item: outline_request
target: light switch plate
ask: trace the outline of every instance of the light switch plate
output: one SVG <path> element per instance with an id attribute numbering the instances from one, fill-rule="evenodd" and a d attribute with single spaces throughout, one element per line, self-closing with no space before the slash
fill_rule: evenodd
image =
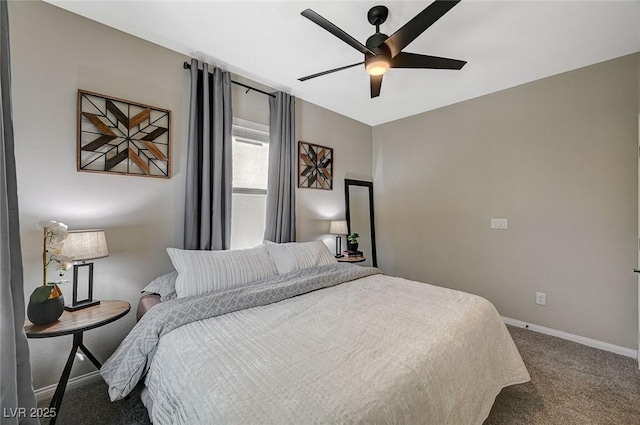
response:
<path id="1" fill-rule="evenodd" d="M 491 228 L 494 229 L 500 229 L 505 230 L 508 228 L 508 224 L 507 219 L 497 218 L 491 218 Z"/>

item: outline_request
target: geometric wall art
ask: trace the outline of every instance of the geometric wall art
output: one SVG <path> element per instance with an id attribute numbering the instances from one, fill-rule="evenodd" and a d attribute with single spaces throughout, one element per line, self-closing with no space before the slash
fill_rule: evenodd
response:
<path id="1" fill-rule="evenodd" d="M 301 141 L 298 142 L 298 187 L 303 188 L 312 188 L 328 190 L 333 190 L 333 169 L 334 165 L 333 148 L 330 148 Z"/>
<path id="2" fill-rule="evenodd" d="M 164 109 L 86 91 L 78 89 L 77 146 L 77 171 L 169 178 L 171 171 L 171 153 L 170 138 L 171 111 Z"/>

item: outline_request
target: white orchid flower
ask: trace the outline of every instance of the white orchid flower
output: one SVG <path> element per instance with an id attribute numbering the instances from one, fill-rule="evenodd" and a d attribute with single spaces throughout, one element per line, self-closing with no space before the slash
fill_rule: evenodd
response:
<path id="1" fill-rule="evenodd" d="M 62 222 L 58 222 L 52 220 L 48 221 L 43 221 L 39 222 L 39 226 L 43 229 L 45 234 L 45 238 L 47 238 L 49 243 L 54 242 L 60 242 L 67 238 L 68 234 L 68 226 Z"/>
<path id="2" fill-rule="evenodd" d="M 68 232 L 66 229 L 66 225 L 64 228 L 60 227 L 52 236 L 51 238 L 52 242 L 58 243 L 63 241 L 64 240 L 68 237 Z"/>
<path id="3" fill-rule="evenodd" d="M 46 246 L 46 251 L 50 253 L 60 254 L 62 250 L 63 246 L 63 243 L 52 243 Z"/>
<path id="4" fill-rule="evenodd" d="M 56 270 L 58 270 L 62 273 L 67 271 L 71 268 L 72 264 L 70 263 L 68 258 L 59 258 L 61 259 L 57 259 L 57 265 Z"/>
<path id="5" fill-rule="evenodd" d="M 68 227 L 66 224 L 60 222 L 56 222 L 54 221 L 52 225 L 48 226 L 48 230 L 56 234 L 64 232 L 66 232 Z"/>
<path id="6" fill-rule="evenodd" d="M 41 221 L 38 223 L 38 227 L 45 228 L 50 231 L 57 232 L 60 228 L 64 228 L 65 230 L 69 227 L 66 224 L 52 220 L 48 220 L 50 221 Z"/>
<path id="7" fill-rule="evenodd" d="M 52 262 L 56 262 L 60 277 L 69 269 L 73 260 L 69 257 L 61 254 L 63 249 L 64 241 L 68 236 L 68 226 L 61 222 L 51 221 L 40 221 L 39 226 L 43 231 L 44 244 L 43 263 L 43 285 L 46 285 L 47 266 Z"/>
<path id="8" fill-rule="evenodd" d="M 44 230 L 45 228 L 49 228 L 56 224 L 57 224 L 57 222 L 52 220 L 40 220 L 37 226 L 39 230 Z"/>
<path id="9" fill-rule="evenodd" d="M 74 260 L 70 257 L 65 255 L 59 254 L 54 254 L 53 256 L 52 254 L 52 259 L 57 262 L 71 262 Z"/>

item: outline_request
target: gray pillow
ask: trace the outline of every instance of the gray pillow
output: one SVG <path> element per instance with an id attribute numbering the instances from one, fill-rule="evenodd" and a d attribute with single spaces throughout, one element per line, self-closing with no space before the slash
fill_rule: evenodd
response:
<path id="1" fill-rule="evenodd" d="M 278 244 L 269 241 L 265 241 L 265 245 L 268 251 L 276 265 L 279 274 L 282 274 L 293 271 L 315 267 L 333 264 L 337 262 L 335 257 L 321 239 L 309 242 L 295 242 Z"/>
<path id="2" fill-rule="evenodd" d="M 173 264 L 178 273 L 176 284 L 176 291 L 179 298 L 192 296 L 247 285 L 260 280 L 277 275 L 278 271 L 267 249 L 263 245 L 251 249 L 211 251 L 205 250 L 184 250 L 173 248 L 166 249 Z"/>
<path id="3" fill-rule="evenodd" d="M 154 293 L 159 294 L 163 302 L 177 297 L 176 290 L 175 286 L 178 275 L 178 271 L 174 271 L 167 274 L 161 276 L 155 279 L 144 288 L 142 292 L 150 292 Z"/>

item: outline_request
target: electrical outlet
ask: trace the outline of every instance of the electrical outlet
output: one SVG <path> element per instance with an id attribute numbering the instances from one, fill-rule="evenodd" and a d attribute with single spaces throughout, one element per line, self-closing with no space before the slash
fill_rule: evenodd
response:
<path id="1" fill-rule="evenodd" d="M 537 304 L 545 306 L 546 304 L 546 293 L 536 292 L 536 302 Z"/>

